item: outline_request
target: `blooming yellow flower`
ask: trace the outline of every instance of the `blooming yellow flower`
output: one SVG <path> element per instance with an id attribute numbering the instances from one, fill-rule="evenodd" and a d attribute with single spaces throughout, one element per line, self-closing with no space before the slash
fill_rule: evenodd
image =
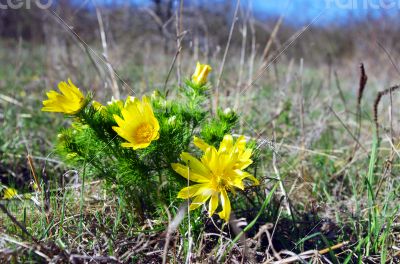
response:
<path id="1" fill-rule="evenodd" d="M 18 195 L 17 190 L 13 188 L 6 188 L 4 191 L 3 195 L 3 199 L 11 199 Z"/>
<path id="2" fill-rule="evenodd" d="M 232 136 L 226 135 L 220 145 L 218 150 L 214 147 L 207 144 L 200 139 L 195 138 L 195 145 L 205 152 L 200 161 L 185 151 L 181 154 L 181 158 L 188 166 L 177 163 L 172 164 L 172 167 L 177 173 L 191 181 L 198 183 L 184 188 L 178 193 L 178 197 L 183 199 L 194 198 L 190 206 L 190 210 L 193 210 L 210 200 L 208 206 L 209 215 L 212 216 L 216 210 L 219 204 L 220 199 L 223 211 L 219 212 L 220 219 L 221 218 L 228 222 L 231 214 L 231 206 L 227 191 L 235 192 L 235 187 L 244 190 L 244 185 L 243 180 L 247 178 L 258 184 L 257 179 L 249 173 L 242 171 L 252 163 L 251 157 L 251 149 L 246 149 L 244 137 L 240 137 L 234 145 Z"/>
<path id="3" fill-rule="evenodd" d="M 202 64 L 201 65 L 198 61 L 197 63 L 196 69 L 192 77 L 192 82 L 198 85 L 204 85 L 207 81 L 208 74 L 210 73 L 212 69 L 210 65 Z"/>
<path id="4" fill-rule="evenodd" d="M 237 155 L 236 163 L 233 168 L 242 170 L 248 167 L 253 162 L 250 158 L 252 154 L 252 149 L 246 147 L 246 140 L 244 136 L 239 136 L 234 145 L 233 142 L 233 137 L 230 135 L 225 135 L 222 141 L 219 146 L 218 153 L 229 152 L 233 155 Z M 200 138 L 194 137 L 194 144 L 200 149 L 205 152 L 207 148 L 212 147 L 206 143 L 202 140 Z M 252 180 L 257 181 L 255 178 Z"/>
<path id="5" fill-rule="evenodd" d="M 43 101 L 43 106 L 42 111 L 51 112 L 59 112 L 72 115 L 77 113 L 81 110 L 85 103 L 85 99 L 84 96 L 79 89 L 72 83 L 70 79 L 68 79 L 68 83 L 64 82 L 60 82 L 58 87 L 62 94 L 58 93 L 53 90 L 47 93 L 48 100 Z"/>
<path id="6" fill-rule="evenodd" d="M 113 127 L 115 132 L 129 142 L 122 143 L 122 147 L 132 147 L 134 150 L 148 147 L 153 140 L 157 140 L 159 137 L 159 129 L 160 129 L 158 121 L 155 117 L 150 103 L 147 97 L 143 96 L 142 101 L 136 98 L 128 98 L 122 110 L 121 108 L 122 119 L 119 115 L 114 115 L 114 118 L 118 125 Z"/>

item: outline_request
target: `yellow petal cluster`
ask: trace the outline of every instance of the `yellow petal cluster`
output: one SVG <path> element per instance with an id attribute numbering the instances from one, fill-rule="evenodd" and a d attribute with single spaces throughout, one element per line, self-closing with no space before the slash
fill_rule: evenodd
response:
<path id="1" fill-rule="evenodd" d="M 198 62 L 194 73 L 192 76 L 192 82 L 198 85 L 203 85 L 207 83 L 207 79 L 208 75 L 212 70 L 211 66 L 210 65 L 202 64 Z"/>
<path id="2" fill-rule="evenodd" d="M 153 140 L 157 140 L 159 137 L 159 131 L 160 127 L 157 119 L 155 118 L 152 107 L 147 97 L 143 96 L 142 101 L 136 98 L 130 97 L 127 99 L 124 106 L 121 110 L 122 117 L 114 114 L 114 118 L 118 126 L 114 126 L 113 129 L 120 137 L 124 138 L 127 142 L 122 143 L 122 147 L 137 149 L 145 148 L 149 146 Z"/>
<path id="3" fill-rule="evenodd" d="M 205 153 L 200 160 L 185 152 L 181 153 L 181 158 L 187 165 L 176 163 L 172 164 L 172 168 L 180 175 L 197 184 L 182 189 L 178 194 L 178 198 L 186 199 L 193 198 L 192 202 L 190 206 L 190 210 L 194 210 L 209 200 L 208 209 L 210 217 L 214 214 L 218 207 L 219 203 L 222 205 L 222 209 L 219 213 L 220 218 L 228 222 L 231 214 L 231 205 L 228 195 L 228 191 L 234 192 L 236 187 L 242 190 L 245 188 L 243 180 L 247 178 L 253 181 L 255 185 L 259 184 L 258 180 L 252 175 L 244 171 L 253 162 L 250 158 L 252 154 L 252 150 L 246 147 L 246 142 L 243 136 L 239 137 L 234 144 L 232 135 L 226 135 L 220 145 L 218 150 L 214 147 L 209 145 L 202 140 L 195 137 L 194 144 Z"/>
<path id="4" fill-rule="evenodd" d="M 48 100 L 43 101 L 43 106 L 42 111 L 51 112 L 58 112 L 73 115 L 79 112 L 85 104 L 85 98 L 79 89 L 74 85 L 70 79 L 68 79 L 68 83 L 66 82 L 60 82 L 58 87 L 61 92 L 61 94 L 53 90 L 47 92 Z"/>

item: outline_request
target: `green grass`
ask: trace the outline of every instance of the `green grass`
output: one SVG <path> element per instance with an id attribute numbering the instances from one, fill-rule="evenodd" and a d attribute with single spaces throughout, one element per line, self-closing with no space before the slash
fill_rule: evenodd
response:
<path id="1" fill-rule="evenodd" d="M 216 217 L 211 220 L 200 210 L 191 212 L 189 225 L 187 215 L 172 235 L 168 253 L 168 262 L 183 262 L 189 253 L 189 232 L 192 238 L 191 253 L 197 261 L 208 259 L 215 253 L 218 261 L 240 260 L 245 252 L 247 260 L 265 261 L 265 250 L 280 252 L 286 250 L 299 254 L 312 250 L 335 249 L 326 251 L 319 259 L 329 259 L 333 263 L 363 263 L 368 260 L 383 263 L 393 261 L 398 251 L 398 202 L 399 187 L 397 149 L 393 149 L 387 140 L 388 121 L 386 117 L 387 101 L 382 101 L 383 110 L 380 115 L 382 130 L 380 138 L 376 138 L 370 111 L 377 87 L 370 88 L 364 96 L 361 134 L 359 140 L 367 151 L 360 148 L 354 153 L 355 141 L 343 124 L 354 134 L 357 127 L 355 94 L 346 91 L 346 107 L 342 102 L 335 88 L 327 86 L 325 69 L 307 66 L 301 77 L 297 68 L 289 72 L 287 63 L 282 62 L 277 70 L 282 79 L 271 78 L 275 71 L 269 70 L 263 79 L 241 96 L 238 110 L 241 121 L 234 133 L 250 135 L 261 142 L 265 139 L 275 142 L 272 149 L 267 143 L 258 150 L 258 164 L 252 168 L 261 181 L 261 185 L 238 194 L 234 199 L 233 209 L 236 218 L 245 222 L 237 229 L 224 224 Z M 0 214 L 0 259 L 9 262 L 41 262 L 49 258 L 64 257 L 64 253 L 86 256 L 115 257 L 123 262 L 136 263 L 161 262 L 168 222 L 178 214 L 180 204 L 165 205 L 156 209 L 159 217 L 140 222 L 136 213 L 122 198 L 129 193 L 114 192 L 112 187 L 104 188 L 104 183 L 88 177 L 83 165 L 72 168 L 67 166 L 52 152 L 58 132 L 70 122 L 59 115 L 43 113 L 39 110 L 46 91 L 53 87 L 56 81 L 64 80 L 62 74 L 50 81 L 49 69 L 45 67 L 46 55 L 44 48 L 23 45 L 17 58 L 1 43 L 0 54 L 2 65 L 0 69 L 1 92 L 8 100 L 0 99 L 0 109 L 2 124 L 0 131 L 0 175 L 2 184 L 15 187 L 21 192 L 32 196 L 9 201 L 1 200 L 8 210 L 40 244 L 41 248 L 5 214 Z M 133 59 L 118 66 L 121 75 L 135 91 L 142 93 L 163 85 L 173 56 L 157 51 L 153 59 L 162 56 L 161 62 L 143 66 L 140 59 Z M 80 58 L 74 69 L 68 72 L 71 65 L 63 65 L 69 76 L 81 76 L 73 81 L 88 89 L 97 89 L 95 97 L 105 102 L 111 91 L 105 90 L 87 58 L 76 48 L 74 57 Z M 238 57 L 232 56 L 228 62 L 231 66 L 223 76 L 223 89 L 221 101 L 225 107 L 234 107 Z M 41 182 L 42 189 L 49 189 L 49 197 L 32 189 L 32 173 L 26 162 L 27 153 L 33 156 L 35 171 Z M 183 53 L 184 59 L 183 74 L 189 77 L 194 63 L 188 54 Z M 282 189 L 277 187 L 277 170 L 289 200 L 282 198 Z M 169 87 L 172 98 L 178 93 L 173 75 Z M 342 88 L 352 86 L 358 80 L 340 79 Z M 218 68 L 219 60 L 211 58 L 208 63 Z M 328 109 L 326 105 L 331 105 L 343 123 Z M 272 151 L 276 151 L 275 171 Z M 87 74 L 73 75 L 80 69 Z M 245 251 L 244 238 L 250 243 Z M 16 73 L 14 66 L 18 64 L 22 65 Z M 216 81 L 216 70 L 210 81 Z M 289 258 L 289 254 L 281 254 L 281 258 Z M 73 170 L 84 171 L 77 176 Z M 303 100 L 303 114 L 299 105 Z M 269 228 L 263 229 L 269 223 L 274 224 Z M 336 248 L 341 242 L 347 245 Z M 287 202 L 291 213 L 286 210 Z M 394 115 L 400 114 L 394 108 Z"/>

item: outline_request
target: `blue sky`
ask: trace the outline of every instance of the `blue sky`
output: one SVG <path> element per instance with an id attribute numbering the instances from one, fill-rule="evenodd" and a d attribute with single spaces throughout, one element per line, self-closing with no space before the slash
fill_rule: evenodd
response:
<path id="1" fill-rule="evenodd" d="M 278 16 L 284 13 L 286 21 L 297 23 L 306 23 L 311 21 L 318 17 L 314 24 L 322 24 L 332 22 L 344 23 L 348 17 L 358 18 L 362 18 L 369 14 L 374 16 L 379 15 L 383 12 L 387 15 L 396 15 L 400 9 L 400 0 L 240 0 L 243 7 L 248 6 L 248 1 L 252 1 L 253 9 L 257 16 L 261 17 Z M 185 0 L 192 2 L 212 6 L 217 2 L 223 3 L 229 1 L 234 5 L 237 0 Z M 131 1 L 139 5 L 145 5 L 150 3 L 150 0 L 97 0 L 106 3 Z"/>
<path id="2" fill-rule="evenodd" d="M 388 15 L 393 15 L 397 14 L 400 7 L 400 0 L 252 0 L 253 2 L 254 10 L 258 10 L 261 16 L 266 15 L 273 14 L 277 15 L 281 14 L 285 14 L 286 19 L 295 22 L 306 22 L 314 20 L 318 17 L 316 23 L 337 22 L 345 22 L 349 18 L 354 18 L 359 19 L 364 18 L 368 15 L 374 16 L 378 16 L 383 14 Z"/>

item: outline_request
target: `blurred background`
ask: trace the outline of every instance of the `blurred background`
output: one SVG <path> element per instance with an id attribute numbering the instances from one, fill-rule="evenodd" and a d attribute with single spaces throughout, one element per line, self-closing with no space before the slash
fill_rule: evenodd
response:
<path id="1" fill-rule="evenodd" d="M 94 75 L 87 75 L 85 71 L 94 69 L 79 69 L 85 56 L 83 41 L 100 55 L 106 51 L 107 59 L 129 85 L 138 86 L 138 81 L 147 82 L 151 79 L 156 82 L 165 80 L 168 69 L 155 71 L 160 78 L 151 78 L 146 70 L 148 65 L 169 65 L 180 46 L 184 63 L 192 64 L 194 60 L 209 61 L 216 58 L 220 63 L 224 53 L 233 19 L 237 1 L 233 0 L 117 0 L 91 0 L 85 1 L 63 0 L 43 0 L 38 4 L 31 0 L 17 2 L 12 6 L 13 0 L 2 0 L 0 11 L 0 37 L 4 46 L 10 54 L 19 55 L 18 48 L 30 45 L 32 49 L 44 48 L 46 52 L 41 58 L 46 61 L 46 72 L 51 82 L 71 76 L 78 78 L 90 78 L 94 86 L 98 85 Z M 308 28 L 280 57 L 280 61 L 304 58 L 305 64 L 320 65 L 332 65 L 347 64 L 349 60 L 356 62 L 372 59 L 375 66 L 388 61 L 379 61 L 382 50 L 380 44 L 393 54 L 399 50 L 398 38 L 399 34 L 398 11 L 400 5 L 399 1 L 365 0 L 285 0 L 281 1 L 265 0 L 241 0 L 228 53 L 229 58 L 239 57 L 242 51 L 246 60 L 253 54 L 255 62 L 272 58 L 275 51 L 279 51 L 303 29 Z M 92 54 L 94 61 L 99 68 L 104 67 L 96 55 Z M 234 67 L 235 63 L 228 63 L 226 67 Z M 169 56 L 159 56 L 160 52 Z"/>

